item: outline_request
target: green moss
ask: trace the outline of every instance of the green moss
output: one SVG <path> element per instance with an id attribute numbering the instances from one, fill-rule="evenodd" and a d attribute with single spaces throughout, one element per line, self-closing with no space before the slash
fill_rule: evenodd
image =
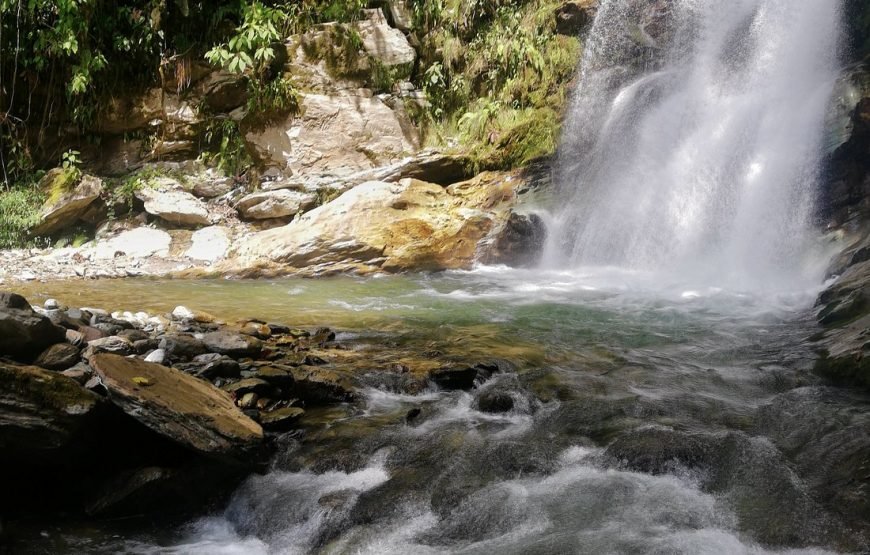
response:
<path id="1" fill-rule="evenodd" d="M 442 9 L 434 9 L 429 0 L 422 0 L 414 6 L 417 25 L 428 24 L 430 31 L 418 37 L 423 51 L 418 78 L 423 84 L 430 102 L 427 120 L 422 120 L 425 144 L 458 143 L 460 151 L 471 152 L 482 169 L 507 169 L 524 165 L 537 158 L 553 154 L 557 145 L 561 113 L 568 95 L 567 90 L 582 52 L 580 39 L 556 34 L 554 11 L 562 2 L 550 0 L 479 2 L 458 3 L 448 0 Z"/>
<path id="2" fill-rule="evenodd" d="M 63 195 L 72 191 L 78 183 L 82 174 L 76 167 L 69 167 L 67 168 L 55 168 L 48 172 L 39 183 L 39 189 L 41 190 L 47 204 L 52 204 L 58 201 Z"/>

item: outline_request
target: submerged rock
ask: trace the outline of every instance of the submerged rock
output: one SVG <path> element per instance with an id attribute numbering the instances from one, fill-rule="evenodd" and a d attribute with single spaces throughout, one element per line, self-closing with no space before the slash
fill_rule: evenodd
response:
<path id="1" fill-rule="evenodd" d="M 244 453 L 260 444 L 263 436 L 261 427 L 242 413 L 225 393 L 208 383 L 167 367 L 110 354 L 97 354 L 90 360 L 93 368 L 108 390 L 109 399 L 128 414 L 155 432 L 197 452 L 208 456 L 244 462 Z"/>

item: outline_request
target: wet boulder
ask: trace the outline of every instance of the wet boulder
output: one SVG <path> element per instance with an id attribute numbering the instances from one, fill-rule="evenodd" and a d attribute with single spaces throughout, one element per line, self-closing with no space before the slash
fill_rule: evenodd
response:
<path id="1" fill-rule="evenodd" d="M 28 360 L 37 355 L 51 345 L 65 341 L 65 330 L 55 325 L 47 318 L 36 313 L 24 297 L 15 293 L 5 292 L 0 292 L 0 356 L 8 356 L 21 360 Z"/>
<path id="2" fill-rule="evenodd" d="M 244 462 L 244 454 L 259 445 L 263 438 L 261 427 L 238 409 L 227 394 L 208 383 L 174 369 L 151 363 L 110 354 L 97 354 L 90 360 L 94 370 L 108 391 L 109 399 L 129 415 L 156 433 L 192 450 L 211 457 L 240 462 Z"/>
<path id="3" fill-rule="evenodd" d="M 542 219 L 537 214 L 523 215 L 511 212 L 509 216 L 493 239 L 492 243 L 484 248 L 481 261 L 488 264 L 503 264 L 516 267 L 531 267 L 536 265 L 542 257 L 547 234 L 545 225 Z"/>
<path id="4" fill-rule="evenodd" d="M 284 431 L 293 428 L 296 423 L 305 413 L 303 409 L 296 407 L 284 407 L 268 412 L 264 412 L 260 414 L 260 422 L 264 429 L 271 431 Z"/>
<path id="5" fill-rule="evenodd" d="M 294 380 L 293 393 L 308 404 L 323 404 L 352 401 L 356 398 L 355 389 L 350 375 L 340 371 L 323 367 L 300 366 L 290 369 Z"/>
<path id="6" fill-rule="evenodd" d="M 691 434 L 662 428 L 647 428 L 622 434 L 606 449 L 605 456 L 620 465 L 633 470 L 654 474 L 673 472 L 678 466 L 695 469 L 709 466 L 716 451 L 716 446 L 720 439 L 710 435 Z"/>

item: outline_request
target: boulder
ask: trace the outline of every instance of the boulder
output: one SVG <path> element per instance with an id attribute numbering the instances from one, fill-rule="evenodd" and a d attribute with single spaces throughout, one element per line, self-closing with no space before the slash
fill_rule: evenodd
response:
<path id="1" fill-rule="evenodd" d="M 128 355 L 134 353 L 133 343 L 128 338 L 115 335 L 89 341 L 87 346 L 81 356 L 86 360 L 91 360 L 94 355 L 98 353 L 113 353 L 123 355 Z"/>
<path id="2" fill-rule="evenodd" d="M 351 401 L 355 399 L 355 389 L 350 376 L 342 372 L 322 367 L 299 366 L 290 369 L 295 384 L 294 393 L 308 404 L 319 404 Z"/>
<path id="3" fill-rule="evenodd" d="M 190 359 L 206 353 L 207 349 L 201 340 L 187 334 L 168 334 L 161 337 L 158 346 L 159 348 L 164 350 L 167 355 L 175 359 Z"/>
<path id="4" fill-rule="evenodd" d="M 40 209 L 39 222 L 30 232 L 34 235 L 49 235 L 75 224 L 87 211 L 90 205 L 99 198 L 103 191 L 102 179 L 88 175 L 84 175 L 77 181 L 69 179 L 69 171 L 64 169 L 56 168 L 47 173 L 40 182 L 39 186 L 49 197 Z"/>
<path id="5" fill-rule="evenodd" d="M 224 258 L 230 245 L 228 228 L 220 226 L 210 226 L 196 231 L 192 234 L 191 241 L 191 245 L 184 255 L 194 260 L 210 262 L 214 262 Z"/>
<path id="6" fill-rule="evenodd" d="M 84 428 L 100 402 L 99 397 L 83 388 L 74 380 L 57 372 L 53 372 L 33 366 L 15 366 L 0 362 L 0 461 L 15 461 L 33 464 L 52 462 L 53 453 L 72 444 L 80 430 Z"/>
<path id="7" fill-rule="evenodd" d="M 242 198 L 235 204 L 235 208 L 243 218 L 260 220 L 261 219 L 283 218 L 293 216 L 312 207 L 317 201 L 317 195 L 313 194 L 285 189 L 253 193 Z"/>
<path id="8" fill-rule="evenodd" d="M 37 355 L 51 345 L 65 341 L 65 330 L 55 325 L 47 318 L 34 312 L 31 306 L 24 297 L 11 292 L 0 292 L 0 356 L 8 356 L 22 360 L 27 360 Z"/>
<path id="9" fill-rule="evenodd" d="M 345 176 L 364 170 L 395 162 L 416 151 L 419 145 L 418 134 L 404 111 L 392 109 L 379 98 L 372 95 L 370 91 L 362 89 L 322 94 L 306 93 L 301 95 L 299 115 L 291 115 L 270 125 L 248 131 L 244 137 L 257 161 L 266 166 L 276 168 L 286 174 L 303 175 L 317 172 L 337 176 Z"/>
<path id="10" fill-rule="evenodd" d="M 486 264 L 503 264 L 516 267 L 535 267 L 542 257 L 547 234 L 545 225 L 542 219 L 535 214 L 523 215 L 512 212 L 490 243 L 481 254 L 480 261 Z"/>
<path id="11" fill-rule="evenodd" d="M 90 360 L 94 370 L 108 391 L 109 399 L 129 415 L 160 435 L 207 456 L 243 462 L 244 453 L 260 444 L 263 437 L 261 427 L 242 413 L 225 393 L 208 383 L 174 369 L 155 364 L 111 354 L 97 354 Z"/>
<path id="12" fill-rule="evenodd" d="M 145 187 L 136 191 L 136 198 L 145 203 L 145 211 L 152 215 L 172 224 L 187 226 L 209 225 L 208 210 L 203 202 L 191 194 L 181 190 L 168 188 L 160 189 L 153 189 L 149 187 Z"/>
<path id="13" fill-rule="evenodd" d="M 232 191 L 235 185 L 232 179 L 227 177 L 221 178 L 212 178 L 200 180 L 195 183 L 192 192 L 195 196 L 202 198 L 210 199 L 223 196 Z"/>
<path id="14" fill-rule="evenodd" d="M 202 340 L 204 344 L 210 351 L 226 355 L 235 358 L 239 358 L 258 355 L 263 347 L 262 341 L 250 336 L 223 330 L 205 334 Z"/>
<path id="15" fill-rule="evenodd" d="M 164 231 L 147 227 L 141 227 L 126 231 L 110 239 L 98 242 L 93 248 L 92 253 L 95 259 L 113 259 L 120 253 L 129 257 L 143 258 L 153 256 L 167 256 L 172 239 L 170 235 Z"/>
<path id="16" fill-rule="evenodd" d="M 34 362 L 34 365 L 50 370 L 61 371 L 72 367 L 78 363 L 80 359 L 80 352 L 77 347 L 69 343 L 58 343 L 49 347 L 38 356 Z"/>
<path id="17" fill-rule="evenodd" d="M 239 245 L 235 262 L 244 267 L 255 267 L 260 263 L 276 263 L 312 273 L 435 270 L 470 267 L 474 262 L 479 242 L 507 216 L 507 208 L 515 198 L 514 187 L 518 181 L 491 175 L 445 188 L 434 184 L 408 179 L 396 183 L 370 182 L 357 186 L 336 199 L 305 214 L 288 225 L 251 235 Z"/>

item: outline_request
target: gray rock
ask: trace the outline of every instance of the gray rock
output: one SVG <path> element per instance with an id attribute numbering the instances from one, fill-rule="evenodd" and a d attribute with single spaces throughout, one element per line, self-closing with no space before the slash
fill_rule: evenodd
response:
<path id="1" fill-rule="evenodd" d="M 172 224 L 188 226 L 203 225 L 209 225 L 208 211 L 204 203 L 189 193 L 176 189 L 166 189 L 162 190 L 147 188 L 143 188 L 136 192 L 136 196 L 143 201 L 146 212 Z"/>
<path id="2" fill-rule="evenodd" d="M 17 359 L 28 359 L 38 354 L 50 345 L 65 341 L 65 330 L 55 325 L 46 317 L 36 314 L 24 297 L 13 293 L 0 292 L 0 354 L 10 356 Z"/>
<path id="3" fill-rule="evenodd" d="M 284 189 L 253 193 L 242 198 L 234 205 L 243 218 L 257 220 L 289 217 L 313 207 L 318 197 L 314 194 Z"/>
<path id="4" fill-rule="evenodd" d="M 50 298 L 45 301 L 43 307 L 48 310 L 53 310 L 61 308 L 57 300 L 55 299 Z"/>
<path id="5" fill-rule="evenodd" d="M 110 336 L 103 338 L 90 341 L 81 356 L 86 360 L 90 360 L 96 353 L 111 353 L 123 355 L 128 355 L 133 353 L 133 344 L 129 339 L 118 336 Z"/>
<path id="6" fill-rule="evenodd" d="M 147 355 L 144 360 L 147 362 L 158 364 L 163 364 L 166 357 L 166 352 L 162 349 L 156 349 Z"/>
<path id="7" fill-rule="evenodd" d="M 168 334 L 161 337 L 158 345 L 160 349 L 163 349 L 168 356 L 177 359 L 189 359 L 207 352 L 207 349 L 203 342 L 190 335 L 184 334 Z"/>
<path id="8" fill-rule="evenodd" d="M 80 353 L 79 348 L 69 343 L 58 343 L 49 347 L 38 356 L 34 362 L 34 365 L 50 370 L 61 371 L 71 367 L 78 363 L 80 359 Z"/>
<path id="9" fill-rule="evenodd" d="M 262 341 L 250 336 L 226 331 L 217 331 L 205 334 L 202 341 L 209 350 L 218 353 L 227 355 L 234 358 L 251 357 L 256 356 L 261 352 L 263 345 Z"/>

